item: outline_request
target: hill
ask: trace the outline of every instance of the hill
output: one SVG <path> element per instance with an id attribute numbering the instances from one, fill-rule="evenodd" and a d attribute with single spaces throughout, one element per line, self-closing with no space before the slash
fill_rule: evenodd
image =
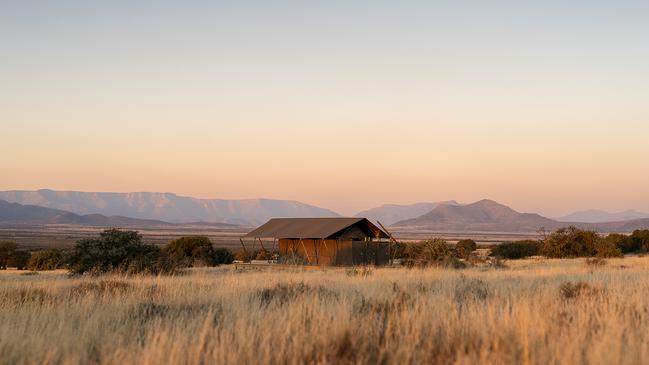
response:
<path id="1" fill-rule="evenodd" d="M 51 224 L 65 224 L 104 227 L 141 227 L 176 226 L 176 224 L 157 220 L 151 220 L 130 218 L 121 216 L 106 216 L 99 214 L 80 215 L 71 212 L 32 205 L 24 205 L 0 200 L 0 223 L 11 224 L 36 224 L 40 225 Z M 216 223 L 212 224 L 199 222 L 193 224 L 198 225 L 222 226 L 235 227 L 232 225 L 227 225 Z"/>
<path id="2" fill-rule="evenodd" d="M 583 211 L 580 211 L 561 217 L 555 219 L 562 222 L 573 222 L 594 223 L 615 222 L 626 221 L 649 218 L 649 213 L 645 213 L 632 210 L 628 210 L 621 212 L 615 212 L 613 213 L 601 210 L 587 210 Z"/>
<path id="3" fill-rule="evenodd" d="M 464 205 L 453 205 L 443 204 L 437 206 L 429 212 L 419 217 L 398 222 L 392 226 L 400 228 L 433 230 L 442 232 L 446 231 L 463 232 L 469 231 L 478 232 L 534 232 L 542 228 L 553 229 L 563 224 L 536 214 L 520 213 L 506 206 L 491 200 L 482 200 L 472 204 Z"/>
<path id="4" fill-rule="evenodd" d="M 129 193 L 58 191 L 44 189 L 35 191 L 8 191 L 0 192 L 0 199 L 16 203 L 34 205 L 66 211 L 81 215 L 96 214 L 158 220 L 169 222 L 193 222 L 197 221 L 218 222 L 248 225 L 258 225 L 273 217 L 334 217 L 339 215 L 333 211 L 295 201 L 263 199 L 229 200 L 217 199 L 202 199 L 180 196 L 170 193 L 137 192 Z"/>
<path id="5" fill-rule="evenodd" d="M 364 217 L 373 222 L 379 221 L 385 225 L 391 225 L 397 222 L 418 217 L 432 210 L 440 204 L 458 205 L 457 201 L 447 201 L 445 202 L 426 202 L 407 205 L 386 204 L 378 207 L 362 211 L 354 215 L 357 217 Z"/>

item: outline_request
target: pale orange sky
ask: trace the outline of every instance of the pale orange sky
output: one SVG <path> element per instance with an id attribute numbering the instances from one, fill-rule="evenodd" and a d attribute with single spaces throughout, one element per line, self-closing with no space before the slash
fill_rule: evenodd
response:
<path id="1" fill-rule="evenodd" d="M 454 199 L 467 202 L 490 197 L 521 211 L 533 211 L 553 216 L 588 207 L 618 210 L 632 208 L 649 211 L 649 46 L 649 14 L 635 2 L 623 2 L 613 9 L 599 3 L 569 2 L 525 7 L 515 2 L 495 2 L 491 8 L 450 2 L 374 6 L 333 1 L 317 5 L 317 9 L 280 2 L 275 7 L 254 1 L 238 7 L 196 2 L 158 7 L 144 3 L 133 9 L 127 3 L 59 9 L 49 5 L 33 10 L 16 3 L 0 12 L 1 65 L 0 70 L 0 190 L 44 188 L 91 191 L 165 191 L 205 198 L 246 198 L 261 197 L 299 200 L 349 214 L 384 203 L 405 203 Z"/>

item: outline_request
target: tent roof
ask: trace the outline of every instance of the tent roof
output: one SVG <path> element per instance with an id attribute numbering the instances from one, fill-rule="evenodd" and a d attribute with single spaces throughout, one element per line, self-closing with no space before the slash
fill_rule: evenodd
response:
<path id="1" fill-rule="evenodd" d="M 389 238 L 388 235 L 365 218 L 274 218 L 243 237 L 272 238 L 317 239 L 334 238 L 339 233 L 355 225 L 362 225 L 368 230 L 373 233 L 374 237 L 383 238 Z"/>

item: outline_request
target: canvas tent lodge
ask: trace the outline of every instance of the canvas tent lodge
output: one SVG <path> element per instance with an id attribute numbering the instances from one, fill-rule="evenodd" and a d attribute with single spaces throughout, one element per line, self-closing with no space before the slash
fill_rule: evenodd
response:
<path id="1" fill-rule="evenodd" d="M 388 264 L 390 259 L 390 246 L 388 234 L 364 218 L 275 218 L 242 237 L 246 239 L 252 239 L 261 243 L 265 240 L 272 239 L 273 245 L 277 244 L 281 262 L 301 262 L 312 265 L 381 265 Z"/>

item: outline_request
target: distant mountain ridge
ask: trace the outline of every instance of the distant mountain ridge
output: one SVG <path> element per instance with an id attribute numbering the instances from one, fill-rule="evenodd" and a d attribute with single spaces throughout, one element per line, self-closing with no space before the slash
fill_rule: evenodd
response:
<path id="1" fill-rule="evenodd" d="M 138 219 L 119 216 L 106 216 L 98 214 L 79 215 L 71 212 L 55 209 L 32 205 L 24 205 L 16 203 L 11 203 L 4 200 L 0 200 L 0 223 L 21 224 L 36 224 L 40 225 L 49 224 L 62 224 L 92 226 L 113 227 L 144 227 L 171 226 L 176 224 L 156 220 Z M 219 226 L 227 226 L 222 224 L 213 224 Z"/>
<path id="2" fill-rule="evenodd" d="M 491 200 L 486 199 L 471 204 L 463 205 L 439 205 L 429 212 L 419 217 L 398 222 L 392 226 L 404 228 L 404 227 L 431 230 L 464 232 L 468 231 L 481 232 L 534 232 L 542 228 L 553 229 L 561 225 L 561 223 L 537 214 L 525 213 L 520 213 L 506 206 Z"/>
<path id="3" fill-rule="evenodd" d="M 255 226 L 261 224 L 274 217 L 335 217 L 339 215 L 333 211 L 295 201 L 264 199 L 229 200 L 221 199 L 202 199 L 180 196 L 170 193 L 137 192 L 129 193 L 59 191 L 44 189 L 33 191 L 0 191 L 0 199 L 15 203 L 39 206 L 67 211 L 81 215 L 96 214 L 158 220 L 169 222 L 217 222 Z"/>
<path id="4" fill-rule="evenodd" d="M 429 212 L 440 204 L 459 205 L 456 201 L 452 200 L 451 201 L 437 202 L 425 202 L 406 205 L 386 204 L 370 209 L 359 212 L 354 216 L 359 217 L 364 217 L 375 223 L 375 222 L 379 221 L 383 224 L 388 226 L 400 221 L 416 218 Z"/>
<path id="5" fill-rule="evenodd" d="M 578 211 L 562 217 L 554 218 L 557 220 L 563 222 L 574 222 L 593 223 L 616 222 L 643 219 L 649 218 L 649 213 L 640 212 L 635 210 L 628 210 L 620 212 L 613 212 L 613 213 L 602 210 L 585 210 L 583 211 Z"/>

